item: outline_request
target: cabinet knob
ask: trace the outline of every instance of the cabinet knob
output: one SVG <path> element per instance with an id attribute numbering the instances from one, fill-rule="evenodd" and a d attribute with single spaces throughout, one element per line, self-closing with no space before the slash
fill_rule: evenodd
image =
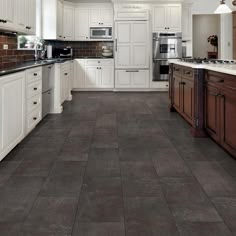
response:
<path id="1" fill-rule="evenodd" d="M 37 105 L 37 102 L 32 103 L 35 105 Z"/>
<path id="2" fill-rule="evenodd" d="M 35 92 L 38 88 L 34 88 Z"/>
<path id="3" fill-rule="evenodd" d="M 3 23 L 7 23 L 7 20 L 3 20 Z"/>
<path id="4" fill-rule="evenodd" d="M 37 117 L 34 117 L 33 120 L 37 120 Z"/>
<path id="5" fill-rule="evenodd" d="M 68 73 L 63 74 L 66 75 L 68 75 Z"/>
<path id="6" fill-rule="evenodd" d="M 39 74 L 35 73 L 34 72 L 34 76 L 37 76 Z"/>

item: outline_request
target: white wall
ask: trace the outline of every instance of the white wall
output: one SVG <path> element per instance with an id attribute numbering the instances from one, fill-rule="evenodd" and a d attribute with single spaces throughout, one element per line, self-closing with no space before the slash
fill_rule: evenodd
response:
<path id="1" fill-rule="evenodd" d="M 215 49 L 207 42 L 207 38 L 211 35 L 218 35 L 219 37 L 220 31 L 220 26 L 219 22 L 220 16 L 216 15 L 194 15 L 193 18 L 193 57 L 207 58 L 207 53 L 208 51 L 212 51 Z"/>

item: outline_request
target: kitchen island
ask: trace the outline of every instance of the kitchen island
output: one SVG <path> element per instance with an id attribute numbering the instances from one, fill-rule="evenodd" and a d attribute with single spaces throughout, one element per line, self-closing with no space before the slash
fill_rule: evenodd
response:
<path id="1" fill-rule="evenodd" d="M 177 111 L 191 126 L 191 132 L 194 137 L 204 137 L 205 135 L 209 135 L 219 144 L 236 157 L 236 128 L 235 124 L 236 116 L 236 64 L 232 61 L 218 61 L 213 64 L 205 62 L 194 62 L 190 60 L 189 62 L 177 60 L 171 60 L 170 73 L 170 111 Z"/>

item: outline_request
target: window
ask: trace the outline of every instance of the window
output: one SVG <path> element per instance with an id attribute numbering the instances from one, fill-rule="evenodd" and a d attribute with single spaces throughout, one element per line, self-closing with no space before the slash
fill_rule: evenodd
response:
<path id="1" fill-rule="evenodd" d="M 21 35 L 17 37 L 18 39 L 17 38 L 18 44 L 18 49 L 21 50 L 34 50 L 36 44 L 39 50 L 44 48 L 43 47 L 44 40 L 36 36 L 31 36 Z"/>

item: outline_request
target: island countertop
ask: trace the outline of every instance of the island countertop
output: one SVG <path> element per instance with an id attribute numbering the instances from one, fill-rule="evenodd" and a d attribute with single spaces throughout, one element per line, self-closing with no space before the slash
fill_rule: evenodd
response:
<path id="1" fill-rule="evenodd" d="M 236 64 L 197 64 L 180 61 L 179 59 L 168 59 L 169 63 L 174 64 L 180 65 L 182 66 L 189 67 L 195 69 L 202 69 L 209 70 L 217 72 L 222 73 L 233 75 L 236 75 Z"/>

